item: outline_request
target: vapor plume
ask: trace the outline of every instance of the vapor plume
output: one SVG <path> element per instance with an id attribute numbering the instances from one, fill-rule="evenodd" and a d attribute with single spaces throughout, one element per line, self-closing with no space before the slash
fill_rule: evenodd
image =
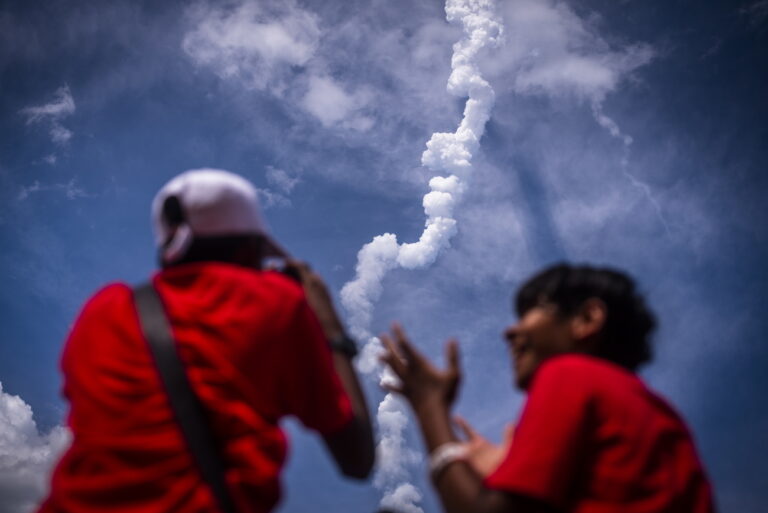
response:
<path id="1" fill-rule="evenodd" d="M 431 265 L 457 232 L 455 209 L 460 202 L 472 169 L 472 157 L 477 150 L 494 102 L 494 92 L 489 83 L 482 77 L 477 64 L 478 53 L 485 47 L 499 44 L 504 31 L 492 0 L 446 0 L 446 21 L 462 26 L 464 37 L 453 46 L 452 71 L 447 84 L 448 92 L 458 97 L 467 97 L 462 119 L 456 131 L 451 133 L 435 133 L 426 144 L 427 148 L 422 155 L 421 164 L 437 173 L 428 183 L 430 190 L 423 198 L 422 203 L 426 217 L 424 229 L 418 241 L 410 243 L 398 243 L 396 234 L 386 233 L 375 237 L 358 252 L 355 278 L 342 288 L 340 300 L 349 314 L 351 332 L 360 339 L 366 340 L 358 367 L 363 373 L 374 374 L 378 368 L 375 360 L 380 347 L 379 340 L 369 332 L 374 305 L 382 294 L 382 280 L 393 268 L 416 269 Z M 381 432 L 381 440 L 378 447 L 379 465 L 374 484 L 385 492 L 381 505 L 413 513 L 422 513 L 418 504 L 422 495 L 408 481 L 408 466 L 418 461 L 418 456 L 407 447 L 404 436 L 407 419 L 400 401 L 388 394 L 379 406 L 377 417 Z M 378 379 L 388 379 L 381 371 Z"/>
<path id="2" fill-rule="evenodd" d="M 605 114 L 602 108 L 602 103 L 593 100 L 592 107 L 593 116 L 597 123 L 608 132 L 613 137 L 621 141 L 623 144 L 624 153 L 620 162 L 622 173 L 625 176 L 632 186 L 639 190 L 653 207 L 656 217 L 663 226 L 667 235 L 671 235 L 671 230 L 659 203 L 653 194 L 651 187 L 646 183 L 640 180 L 629 171 L 629 159 L 633 138 L 622 131 L 618 124 L 610 117 Z"/>

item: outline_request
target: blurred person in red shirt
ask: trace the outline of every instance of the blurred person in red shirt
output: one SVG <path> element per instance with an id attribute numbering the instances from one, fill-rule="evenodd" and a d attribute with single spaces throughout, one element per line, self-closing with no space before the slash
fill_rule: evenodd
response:
<path id="1" fill-rule="evenodd" d="M 269 235 L 259 209 L 256 189 L 246 180 L 229 172 L 207 169 L 184 172 L 164 186 L 153 201 L 152 215 L 162 268 L 151 280 L 162 301 L 187 377 L 206 414 L 225 467 L 225 485 L 238 512 L 264 513 L 273 509 L 280 497 L 279 473 L 286 459 L 287 440 L 278 423 L 285 416 L 295 416 L 308 428 L 320 433 L 344 476 L 361 479 L 368 477 L 374 458 L 372 430 L 364 397 L 351 362 L 357 348 L 345 333 L 323 280 L 304 263 L 288 260 L 287 273 L 262 269 L 264 257 L 287 257 Z M 64 394 L 71 404 L 67 423 L 73 434 L 72 444 L 54 470 L 50 494 L 39 510 L 43 513 L 131 512 L 146 513 L 219 511 L 214 497 L 188 449 L 141 330 L 131 287 L 120 282 L 102 288 L 87 302 L 72 329 L 63 351 Z"/>
<path id="2" fill-rule="evenodd" d="M 545 270 L 525 283 L 516 296 L 517 323 L 503 333 L 511 351 L 517 386 L 528 394 L 516 428 L 508 432 L 503 445 L 490 444 L 462 419 L 455 419 L 466 439 L 460 440 L 454 432 L 449 413 L 458 391 L 461 372 L 456 340 L 446 343 L 447 369 L 439 370 L 415 349 L 400 326 L 381 338 L 387 349 L 383 357 L 400 381 L 388 387 L 407 398 L 418 420 L 430 457 L 431 476 L 446 513 L 536 512 L 613 513 L 714 513 L 711 488 L 683 418 L 661 397 L 646 387 L 634 371 L 651 358 L 649 338 L 656 322 L 629 276 L 615 270 L 585 266 L 558 265 Z"/>

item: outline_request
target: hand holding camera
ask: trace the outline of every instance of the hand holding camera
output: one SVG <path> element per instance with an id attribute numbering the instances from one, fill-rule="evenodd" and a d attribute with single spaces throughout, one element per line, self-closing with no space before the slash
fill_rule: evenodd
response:
<path id="1" fill-rule="evenodd" d="M 305 262 L 292 259 L 286 259 L 285 264 L 281 272 L 299 282 L 303 287 L 309 304 L 315 313 L 327 338 L 331 340 L 335 339 L 344 334 L 343 326 L 336 311 L 330 294 L 322 278 Z"/>

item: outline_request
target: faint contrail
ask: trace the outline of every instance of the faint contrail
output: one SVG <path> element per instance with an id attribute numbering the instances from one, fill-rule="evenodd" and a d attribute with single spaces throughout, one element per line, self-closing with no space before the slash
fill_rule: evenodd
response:
<path id="1" fill-rule="evenodd" d="M 396 234 L 386 233 L 375 237 L 358 252 L 355 278 L 341 289 L 341 301 L 349 315 L 350 328 L 354 336 L 365 342 L 358 366 L 362 372 L 386 379 L 385 372 L 380 370 L 376 360 L 380 345 L 378 339 L 370 334 L 370 323 L 375 303 L 382 293 L 382 281 L 387 272 L 397 267 L 408 269 L 422 268 L 432 264 L 442 249 L 448 247 L 457 230 L 454 210 L 460 201 L 472 168 L 471 160 L 478 147 L 494 101 L 494 92 L 489 83 L 481 76 L 476 60 L 478 52 L 484 47 L 499 44 L 504 28 L 496 14 L 494 0 L 447 0 L 445 8 L 447 21 L 463 26 L 464 37 L 453 46 L 452 71 L 447 84 L 448 92 L 459 97 L 467 97 L 462 120 L 454 133 L 433 133 L 421 158 L 421 164 L 437 173 L 429 182 L 430 191 L 422 199 L 426 216 L 425 227 L 417 243 L 398 243 Z M 396 508 L 404 513 L 420 513 L 421 493 L 408 482 L 408 466 L 420 460 L 418 454 L 406 446 L 403 434 L 408 421 L 400 402 L 388 394 L 378 407 L 377 418 L 382 437 L 378 447 L 379 462 L 374 484 L 383 491 L 382 506 Z"/>
<path id="2" fill-rule="evenodd" d="M 664 216 L 660 205 L 652 193 L 651 187 L 631 174 L 628 169 L 630 148 L 633 142 L 633 138 L 622 131 L 617 123 L 603 112 L 602 105 L 599 101 L 592 101 L 592 108 L 593 115 L 598 124 L 609 132 L 611 136 L 622 141 L 624 148 L 624 154 L 621 161 L 621 166 L 622 172 L 634 187 L 640 190 L 653 207 L 657 217 L 663 226 L 668 236 L 672 235 L 668 222 Z"/>

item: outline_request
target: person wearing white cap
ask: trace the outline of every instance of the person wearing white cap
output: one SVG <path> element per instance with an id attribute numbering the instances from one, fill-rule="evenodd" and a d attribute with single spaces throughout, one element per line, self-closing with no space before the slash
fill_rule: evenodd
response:
<path id="1" fill-rule="evenodd" d="M 234 237 L 237 242 L 250 236 L 260 241 L 261 248 L 257 256 L 287 258 L 287 254 L 270 236 L 259 208 L 257 191 L 250 182 L 233 173 L 212 169 L 201 169 L 186 172 L 174 178 L 163 187 L 155 197 L 152 206 L 152 218 L 156 241 L 161 253 L 161 263 L 166 266 L 193 258 L 200 259 L 205 257 L 195 257 L 194 249 L 189 253 L 193 243 L 209 247 L 227 237 Z M 260 266 L 258 257 L 253 263 Z M 219 257 L 212 249 L 214 258 Z"/>
<path id="2" fill-rule="evenodd" d="M 162 269 L 153 276 L 150 289 L 160 298 L 172 341 L 190 388 L 200 406 L 205 425 L 222 471 L 219 490 L 190 439 L 159 359 L 142 308 L 139 290 L 120 283 L 106 286 L 87 302 L 68 338 L 63 354 L 64 392 L 71 405 L 68 421 L 74 440 L 54 471 L 50 495 L 40 508 L 41 512 L 216 512 L 264 513 L 272 510 L 280 498 L 279 474 L 286 457 L 287 441 L 278 423 L 285 416 L 295 416 L 308 428 L 320 433 L 342 473 L 352 478 L 365 479 L 373 466 L 374 448 L 369 412 L 351 361 L 357 351 L 354 342 L 347 337 L 323 280 L 305 264 L 294 260 L 271 238 L 259 208 L 256 189 L 246 179 L 223 170 L 202 169 L 185 172 L 165 184 L 152 203 L 152 218 Z M 262 269 L 262 261 L 275 256 L 287 262 L 282 272 Z"/>

